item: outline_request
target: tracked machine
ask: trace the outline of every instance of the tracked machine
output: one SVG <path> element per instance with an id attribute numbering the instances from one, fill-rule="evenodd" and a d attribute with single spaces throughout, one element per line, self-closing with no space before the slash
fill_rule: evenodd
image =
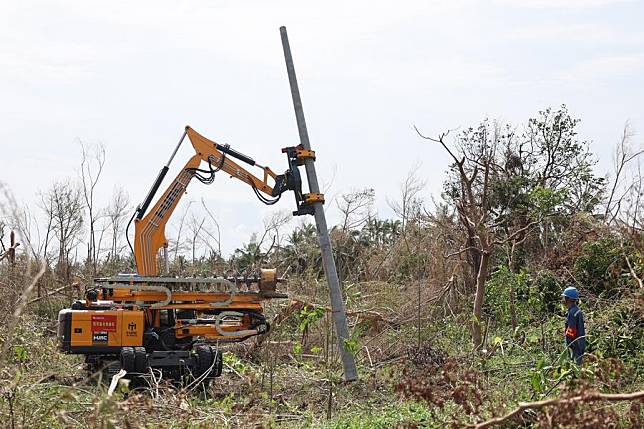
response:
<path id="1" fill-rule="evenodd" d="M 289 168 L 278 176 L 270 168 L 259 165 L 251 158 L 231 148 L 207 139 L 188 126 L 166 165 L 162 168 L 145 199 L 132 216 L 135 229 L 133 251 L 137 272 L 96 279 L 86 290 L 85 297 L 59 313 L 58 338 L 61 352 L 84 355 L 88 370 L 95 372 L 108 368 L 110 372 L 124 370 L 133 378 L 158 370 L 167 378 L 184 381 L 187 376 L 206 382 L 222 373 L 222 357 L 220 345 L 267 333 L 270 328 L 261 303 L 268 300 L 288 297 L 277 290 L 278 278 L 274 269 L 267 269 L 253 275 L 200 278 L 181 278 L 159 275 L 159 253 L 163 251 L 166 268 L 168 241 L 165 236 L 165 226 L 193 178 L 205 184 L 212 183 L 217 172 L 221 171 L 250 186 L 259 200 L 266 204 L 275 204 L 286 191 L 294 192 L 296 205 L 295 216 L 313 214 L 312 203 L 324 201 L 322 194 L 303 193 L 299 168 L 307 158 L 315 158 L 315 153 L 300 146 L 284 148 Z M 148 210 L 180 146 L 187 136 L 195 152 L 155 204 Z M 232 158 L 261 170 L 261 179 L 240 166 Z"/>

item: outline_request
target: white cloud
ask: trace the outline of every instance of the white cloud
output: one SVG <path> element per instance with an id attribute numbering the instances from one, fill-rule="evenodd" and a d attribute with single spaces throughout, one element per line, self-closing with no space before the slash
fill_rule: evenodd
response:
<path id="1" fill-rule="evenodd" d="M 506 7 L 540 9 L 586 9 L 597 8 L 635 2 L 637 0 L 495 0 L 494 3 L 498 5 Z"/>
<path id="2" fill-rule="evenodd" d="M 597 57 L 575 63 L 573 66 L 565 70 L 554 74 L 555 79 L 560 80 L 567 84 L 582 87 L 591 88 L 595 85 L 602 84 L 609 84 L 615 80 L 631 76 L 637 77 L 641 84 L 644 84 L 644 80 L 639 78 L 644 71 L 644 54 L 633 54 L 629 55 L 614 55 Z"/>
<path id="3" fill-rule="evenodd" d="M 587 45 L 597 45 L 618 44 L 624 46 L 644 44 L 644 32 L 640 31 L 636 32 L 628 31 L 622 28 L 609 27 L 605 24 L 589 23 L 547 22 L 538 24 L 524 25 L 516 25 L 508 30 L 507 37 L 519 41 L 530 41 L 542 43 L 546 41 L 552 42 L 561 41 L 567 43 L 574 43 L 582 46 Z"/>

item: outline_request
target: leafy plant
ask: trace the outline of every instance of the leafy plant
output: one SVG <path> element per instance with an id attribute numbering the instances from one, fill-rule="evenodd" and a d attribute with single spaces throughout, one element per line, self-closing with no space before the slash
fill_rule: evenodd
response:
<path id="1" fill-rule="evenodd" d="M 26 348 L 21 345 L 17 345 L 15 346 L 14 347 L 14 355 L 17 361 L 22 363 L 28 360 L 28 353 Z"/>
<path id="2" fill-rule="evenodd" d="M 298 324 L 298 329 L 302 332 L 307 331 L 310 326 L 314 324 L 318 321 L 323 317 L 325 313 L 325 309 L 321 307 L 310 308 L 306 305 L 298 314 L 300 321 Z"/>
<path id="3" fill-rule="evenodd" d="M 355 355 L 359 349 L 359 342 L 357 338 L 345 338 L 343 342 L 345 349 L 352 354 Z"/>
<path id="4" fill-rule="evenodd" d="M 605 294 L 609 296 L 614 296 L 618 288 L 623 285 L 624 280 L 629 281 L 628 276 L 623 276 L 627 271 L 621 248 L 614 238 L 600 238 L 602 239 L 587 243 L 582 246 L 582 253 L 575 261 L 574 266 L 575 274 L 581 283 L 585 285 L 588 289 L 596 294 Z"/>
<path id="5" fill-rule="evenodd" d="M 223 352 L 223 362 L 231 367 L 236 371 L 241 374 L 245 374 L 247 370 L 247 366 L 238 356 L 233 353 L 227 352 Z"/>
<path id="6" fill-rule="evenodd" d="M 532 311 L 536 311 L 542 314 L 553 314 L 557 309 L 557 305 L 561 300 L 560 295 L 566 284 L 552 272 L 547 270 L 542 270 L 531 278 L 529 295 L 527 301 L 528 306 Z"/>
<path id="7" fill-rule="evenodd" d="M 359 339 L 362 334 L 367 328 L 362 324 L 358 324 L 354 329 L 351 335 L 351 338 L 344 338 L 344 345 L 345 349 L 354 355 L 357 353 L 360 348 L 360 344 Z"/>
<path id="8" fill-rule="evenodd" d="M 515 307 L 518 314 L 526 317 L 533 313 L 535 303 L 540 299 L 540 295 L 530 288 L 532 281 L 532 277 L 527 269 L 523 269 L 518 273 L 512 273 L 506 265 L 500 265 L 492 274 L 486 290 L 486 298 L 488 311 L 499 321 L 505 323 L 509 322 L 510 312 L 510 289 L 514 290 Z"/>

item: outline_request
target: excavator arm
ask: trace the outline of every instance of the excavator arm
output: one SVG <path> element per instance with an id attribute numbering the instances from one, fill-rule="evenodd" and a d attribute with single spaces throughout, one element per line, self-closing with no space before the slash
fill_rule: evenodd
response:
<path id="1" fill-rule="evenodd" d="M 278 175 L 269 168 L 258 164 L 251 158 L 232 149 L 227 145 L 222 145 L 206 138 L 187 125 L 184 134 L 168 162 L 162 169 L 143 203 L 136 209 L 134 251 L 138 275 L 153 276 L 158 274 L 157 254 L 160 249 L 169 245 L 165 233 L 165 226 L 186 190 L 189 183 L 195 178 L 206 184 L 211 184 L 217 171 L 224 171 L 234 178 L 248 184 L 263 203 L 274 204 L 286 190 L 294 190 L 297 210 L 294 214 L 312 214 L 311 202 L 324 200 L 321 194 L 303 194 L 301 188 L 301 180 L 298 169 L 304 158 L 314 156 L 313 151 L 305 151 L 299 147 L 282 149 L 287 155 L 289 168 L 283 175 Z M 169 166 L 181 143 L 187 135 L 195 151 L 195 155 L 190 158 L 153 207 L 145 214 L 168 170 Z M 256 176 L 231 159 L 233 157 L 247 164 L 260 168 L 262 172 L 262 178 Z M 208 169 L 199 168 L 203 163 L 207 163 Z"/>

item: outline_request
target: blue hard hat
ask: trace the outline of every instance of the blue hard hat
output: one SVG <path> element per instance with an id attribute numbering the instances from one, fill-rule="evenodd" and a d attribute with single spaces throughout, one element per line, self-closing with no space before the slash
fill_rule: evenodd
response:
<path id="1" fill-rule="evenodd" d="M 578 290 L 574 287 L 566 287 L 561 296 L 576 300 L 579 299 L 579 295 Z"/>

